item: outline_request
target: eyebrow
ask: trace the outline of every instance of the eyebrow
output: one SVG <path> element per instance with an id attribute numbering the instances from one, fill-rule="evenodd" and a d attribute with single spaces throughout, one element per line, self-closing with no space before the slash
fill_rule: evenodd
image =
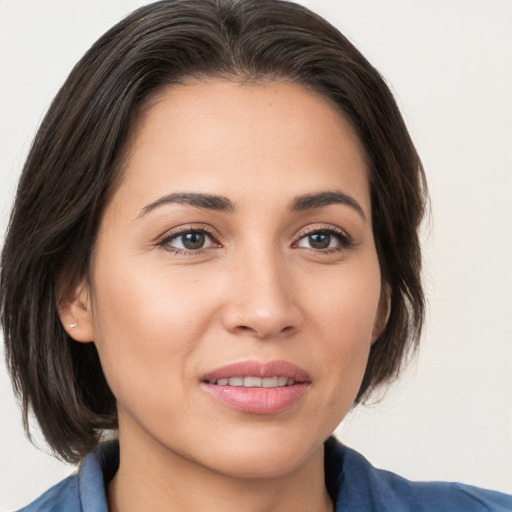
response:
<path id="1" fill-rule="evenodd" d="M 320 208 L 334 204 L 341 204 L 346 205 L 354 209 L 362 218 L 366 222 L 366 217 L 364 211 L 358 202 L 352 197 L 338 190 L 333 191 L 327 191 L 299 196 L 294 199 L 291 205 L 291 211 L 303 211 L 313 209 Z"/>
<path id="2" fill-rule="evenodd" d="M 194 207 L 211 210 L 231 212 L 235 210 L 235 204 L 227 198 L 222 196 L 198 193 L 173 193 L 160 198 L 144 207 L 138 217 L 143 216 L 161 205 L 172 203 L 186 204 Z"/>
<path id="3" fill-rule="evenodd" d="M 171 203 L 186 204 L 198 208 L 226 212 L 234 212 L 237 206 L 229 199 L 223 196 L 199 193 L 191 193 L 183 192 L 181 193 L 173 193 L 162 197 L 144 207 L 138 216 L 138 218 L 145 215 L 159 206 Z M 362 208 L 354 198 L 338 190 L 302 195 L 295 197 L 290 206 L 290 210 L 293 212 L 305 211 L 324 207 L 335 204 L 341 204 L 346 205 L 354 209 L 362 218 L 366 223 L 366 217 Z"/>

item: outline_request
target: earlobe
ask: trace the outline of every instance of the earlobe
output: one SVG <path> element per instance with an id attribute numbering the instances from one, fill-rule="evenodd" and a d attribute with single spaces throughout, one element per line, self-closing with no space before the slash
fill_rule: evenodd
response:
<path id="1" fill-rule="evenodd" d="M 390 315 L 391 307 L 391 289 L 389 285 L 385 283 L 383 283 L 375 320 L 372 333 L 372 346 L 381 335 L 385 328 L 387 324 Z"/>
<path id="2" fill-rule="evenodd" d="M 94 331 L 92 318 L 91 301 L 89 287 L 83 280 L 79 285 L 63 293 L 58 300 L 58 313 L 64 328 L 71 338 L 79 342 L 90 342 L 94 340 Z"/>

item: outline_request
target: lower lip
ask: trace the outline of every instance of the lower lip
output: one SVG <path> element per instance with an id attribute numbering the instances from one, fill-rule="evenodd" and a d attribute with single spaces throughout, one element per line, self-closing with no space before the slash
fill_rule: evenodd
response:
<path id="1" fill-rule="evenodd" d="M 263 415 L 275 414 L 285 410 L 298 403 L 307 391 L 309 387 L 309 383 L 298 383 L 288 386 L 271 388 L 224 386 L 207 383 L 202 383 L 202 387 L 211 395 L 222 403 L 233 409 L 247 413 Z"/>

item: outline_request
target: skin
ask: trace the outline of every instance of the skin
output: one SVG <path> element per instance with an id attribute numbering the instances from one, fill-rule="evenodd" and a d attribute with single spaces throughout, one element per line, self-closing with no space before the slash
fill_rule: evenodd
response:
<path id="1" fill-rule="evenodd" d="M 104 371 L 118 404 L 121 464 L 108 490 L 110 510 L 181 510 L 308 511 L 333 510 L 324 482 L 323 444 L 352 406 L 363 376 L 371 343 L 383 329 L 389 302 L 382 283 L 372 230 L 368 173 L 361 145 L 348 123 L 327 99 L 296 84 L 276 82 L 254 85 L 214 80 L 165 89 L 141 116 L 130 147 L 123 178 L 104 213 L 92 259 L 90 276 L 65 302 L 60 315 L 64 324 L 78 323 L 69 333 L 78 341 L 96 343 Z M 286 360 L 306 370 L 311 378 L 307 391 L 296 404 L 276 414 L 251 414 L 235 410 L 216 400 L 200 386 L 202 374 L 224 365 L 249 360 L 265 361 Z M 212 194 L 228 198 L 235 206 L 234 211 L 215 211 L 186 204 L 164 203 L 143 213 L 145 207 L 177 191 Z M 302 211 L 289 210 L 295 196 L 335 190 L 348 194 L 363 211 L 347 204 L 332 204 Z M 213 234 L 200 250 L 183 249 L 183 239 L 175 234 L 177 229 L 207 229 Z M 332 233 L 328 247 L 314 250 L 309 233 L 335 229 L 352 242 L 347 247 Z"/>

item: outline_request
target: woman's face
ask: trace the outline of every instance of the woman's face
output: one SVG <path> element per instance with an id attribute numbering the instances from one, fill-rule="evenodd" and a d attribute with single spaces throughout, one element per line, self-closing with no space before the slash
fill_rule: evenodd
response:
<path id="1" fill-rule="evenodd" d="M 72 333 L 78 340 L 95 340 L 107 380 L 118 402 L 121 443 L 125 439 L 147 453 L 154 450 L 227 474 L 253 476 L 285 475 L 322 449 L 322 444 L 349 410 L 359 389 L 372 342 L 383 328 L 387 300 L 381 296 L 381 279 L 372 231 L 368 174 L 360 144 L 349 125 L 325 98 L 300 86 L 278 82 L 246 86 L 222 80 L 167 88 L 140 118 L 126 162 L 123 179 L 105 210 L 93 256 L 90 284 L 79 297 L 80 307 L 74 309 L 78 327 Z"/>

